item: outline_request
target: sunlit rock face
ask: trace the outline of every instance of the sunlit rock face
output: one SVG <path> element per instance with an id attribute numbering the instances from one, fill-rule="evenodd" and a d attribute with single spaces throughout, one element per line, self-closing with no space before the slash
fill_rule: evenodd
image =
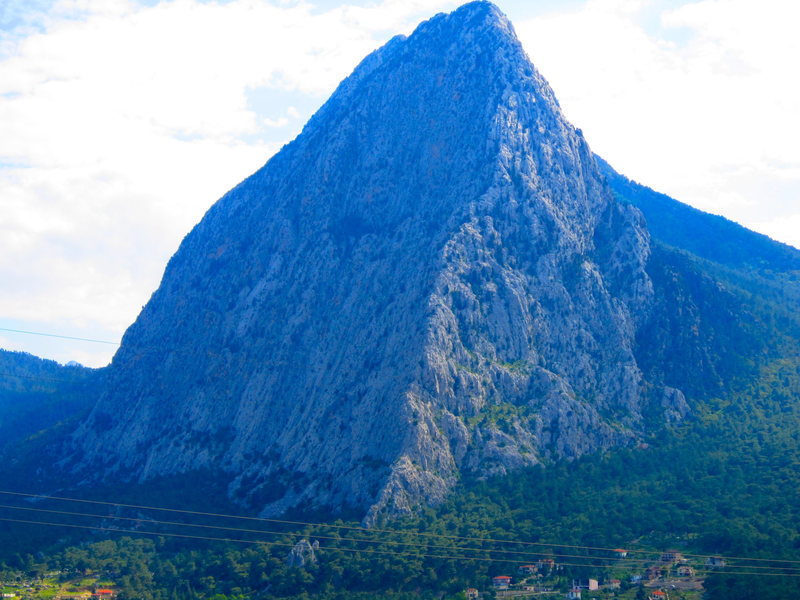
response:
<path id="1" fill-rule="evenodd" d="M 637 209 L 615 202 L 581 133 L 565 121 L 552 91 L 525 55 L 507 19 L 490 3 L 476 2 L 423 23 L 409 38 L 397 37 L 365 59 L 293 141 L 254 174 L 219 200 L 186 238 L 167 266 L 161 285 L 127 333 L 111 367 L 107 392 L 73 436 L 63 467 L 93 477 L 138 480 L 205 469 L 228 479 L 230 497 L 272 515 L 295 506 L 357 508 L 370 520 L 378 513 L 396 514 L 442 500 L 462 473 L 495 474 L 555 458 L 567 458 L 634 441 L 644 428 L 644 408 L 660 407 L 674 419 L 682 393 L 645 382 L 634 353 L 635 332 L 653 305 L 652 285 L 645 271 L 650 239 Z"/>

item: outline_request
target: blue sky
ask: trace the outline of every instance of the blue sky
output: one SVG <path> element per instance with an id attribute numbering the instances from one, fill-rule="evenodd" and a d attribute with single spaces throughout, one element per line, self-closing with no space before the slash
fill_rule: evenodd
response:
<path id="1" fill-rule="evenodd" d="M 166 262 L 187 232 L 219 196 L 265 162 L 284 143 L 292 138 L 338 83 L 368 53 L 396 33 L 409 33 L 419 21 L 460 4 L 449 0 L 297 1 L 285 0 L 0 0 L 0 278 L 0 326 L 117 341 L 158 284 Z M 582 0 L 500 1 L 535 65 L 551 83 L 568 118 L 583 130 L 592 148 L 628 176 L 700 208 L 726 216 L 787 243 L 800 247 L 800 88 L 792 76 L 800 47 L 794 28 L 800 20 L 800 4 L 779 0 Z M 98 366 L 107 363 L 113 350 L 101 345 L 52 340 L 0 332 L 0 347 Z"/>

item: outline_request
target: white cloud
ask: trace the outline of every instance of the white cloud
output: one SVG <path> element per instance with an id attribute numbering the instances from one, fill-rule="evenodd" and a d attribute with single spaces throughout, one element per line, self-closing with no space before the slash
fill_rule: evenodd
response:
<path id="1" fill-rule="evenodd" d="M 432 9 L 431 3 L 390 0 L 367 8 L 343 6 L 322 12 L 303 2 L 277 6 L 262 0 L 236 0 L 226 3 L 174 0 L 147 7 L 123 0 L 63 0 L 42 19 L 44 32 L 9 32 L 0 41 L 0 274 L 5 281 L 0 297 L 0 315 L 5 321 L 24 322 L 29 328 L 55 332 L 82 327 L 94 337 L 118 339 L 156 287 L 167 260 L 185 234 L 219 196 L 262 164 L 308 116 L 294 107 L 249 105 L 251 91 L 270 88 L 313 96 L 319 104 L 367 53 L 398 31 L 409 29 Z M 82 346 L 76 355 L 92 364 L 104 364 L 112 353 L 105 347 L 90 355 Z M 46 350 L 61 360 L 69 360 L 62 350 Z"/>
<path id="2" fill-rule="evenodd" d="M 797 248 L 800 248 L 800 213 L 787 216 L 781 217 L 766 221 L 754 223 L 755 229 L 765 234 L 774 239 L 781 240 L 791 244 Z"/>
<path id="3" fill-rule="evenodd" d="M 756 3 L 745 0 L 703 0 L 667 10 L 669 3 L 591 0 L 578 10 L 531 19 L 517 26 L 524 45 L 555 89 L 569 119 L 583 129 L 593 148 L 626 175 L 707 211 L 721 213 L 755 229 L 767 218 L 800 213 L 800 146 L 795 142 L 800 136 L 800 87 L 790 74 L 795 71 L 800 42 L 793 29 L 800 16 L 799 4 L 774 0 Z M 778 194 L 772 194 L 776 178 L 785 182 Z M 796 238 L 782 237 L 784 241 L 797 243 Z M 651 21 L 659 24 L 654 32 Z"/>
<path id="4" fill-rule="evenodd" d="M 30 329 L 117 340 L 157 285 L 165 264 L 183 236 L 216 199 L 267 160 L 367 53 L 398 32 L 409 33 L 419 20 L 455 6 L 459 0 L 391 0 L 360 6 L 340 4 L 324 11 L 307 2 L 167 0 L 148 7 L 128 0 L 62 0 L 35 19 L 23 10 L 7 10 L 4 22 L 17 22 L 26 28 L 0 34 L 0 275 L 0 322 L 17 322 Z M 571 11 L 515 23 L 534 62 L 552 83 L 569 119 L 584 129 L 593 148 L 626 174 L 701 208 L 720 212 L 797 245 L 792 233 L 800 187 L 800 92 L 792 77 L 799 44 L 791 29 L 799 17 L 796 3 L 703 0 L 678 7 L 664 0 L 590 0 Z M 4 336 L 17 346 L 65 361 L 73 358 L 97 365 L 109 359 L 110 351 L 71 345 L 55 348 Z M 50 0 L 40 0 L 28 6 L 48 7 Z"/>

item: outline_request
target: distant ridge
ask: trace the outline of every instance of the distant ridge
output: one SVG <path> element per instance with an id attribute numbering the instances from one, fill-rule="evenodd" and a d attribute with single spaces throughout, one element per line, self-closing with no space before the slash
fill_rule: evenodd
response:
<path id="1" fill-rule="evenodd" d="M 748 267 L 776 272 L 800 271 L 800 250 L 748 229 L 724 217 L 706 213 L 633 181 L 615 171 L 604 159 L 596 157 L 598 164 L 618 198 L 639 208 L 645 216 L 650 231 L 654 238 L 670 246 L 686 250 L 702 258 L 735 268 Z"/>

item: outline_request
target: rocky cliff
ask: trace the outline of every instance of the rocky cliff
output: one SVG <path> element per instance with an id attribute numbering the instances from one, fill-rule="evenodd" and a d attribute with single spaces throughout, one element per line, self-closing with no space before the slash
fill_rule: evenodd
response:
<path id="1" fill-rule="evenodd" d="M 295 506 L 353 507 L 367 514 L 403 512 L 442 499 L 462 472 L 488 474 L 634 442 L 651 420 L 681 417 L 687 409 L 681 392 L 644 378 L 635 354 L 636 333 L 654 306 L 653 287 L 645 268 L 650 252 L 649 236 L 638 209 L 615 201 L 582 134 L 566 121 L 550 88 L 525 55 L 507 19 L 491 3 L 475 2 L 421 24 L 409 38 L 397 37 L 365 59 L 306 126 L 300 136 L 213 206 L 168 263 L 161 285 L 127 333 L 109 371 L 107 392 L 72 437 L 61 467 L 88 477 L 140 480 L 209 468 L 230 480 L 229 495 L 270 515 Z"/>

